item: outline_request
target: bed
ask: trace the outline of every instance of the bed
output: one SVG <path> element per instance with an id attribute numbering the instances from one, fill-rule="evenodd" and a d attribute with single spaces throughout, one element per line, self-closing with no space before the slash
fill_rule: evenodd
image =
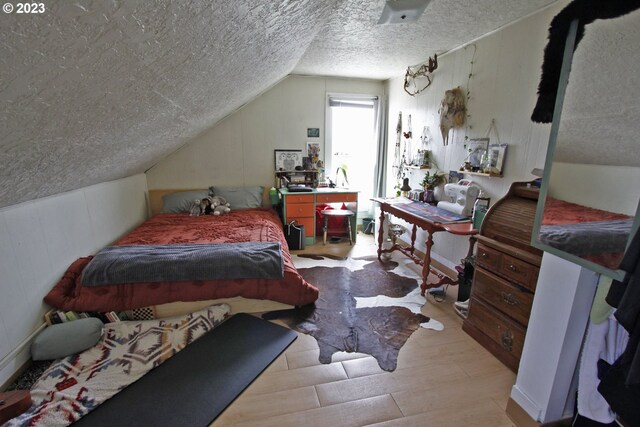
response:
<path id="1" fill-rule="evenodd" d="M 84 286 L 82 282 L 83 272 L 94 256 L 81 257 L 71 264 L 62 278 L 45 297 L 43 301 L 59 310 L 67 311 L 98 312 L 123 311 L 147 307 L 153 308 L 156 317 L 167 317 L 185 313 L 216 303 L 228 303 L 234 312 L 257 312 L 306 305 L 314 302 L 318 296 L 318 290 L 302 278 L 293 264 L 277 213 L 272 208 L 254 208 L 234 209 L 232 204 L 232 212 L 218 216 L 209 215 L 191 216 L 185 212 L 156 214 L 125 236 L 115 242 L 113 246 L 169 245 L 253 242 L 280 242 L 284 275 L 281 279 L 261 278 L 210 280 L 184 280 L 173 282 L 161 282 L 123 283 L 98 286 Z M 151 214 L 159 209 L 158 199 L 167 192 L 157 192 L 150 195 Z"/>
<path id="2" fill-rule="evenodd" d="M 544 214 L 538 238 L 542 243 L 611 269 L 617 269 L 622 259 L 633 224 L 633 217 L 626 215 L 588 207 L 549 197 L 545 200 Z"/>

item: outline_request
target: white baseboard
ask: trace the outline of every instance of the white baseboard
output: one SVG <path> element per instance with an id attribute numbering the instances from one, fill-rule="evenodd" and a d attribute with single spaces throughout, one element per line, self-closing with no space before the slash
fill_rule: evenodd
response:
<path id="1" fill-rule="evenodd" d="M 20 369 L 23 367 L 30 357 L 30 346 L 32 341 L 40 332 L 46 328 L 46 323 L 42 323 L 39 327 L 20 343 L 10 352 L 0 360 L 0 385 L 4 384 L 7 381 Z"/>
<path id="2" fill-rule="evenodd" d="M 540 422 L 542 415 L 542 409 L 525 393 L 516 386 L 518 385 L 513 385 L 511 392 L 511 399 L 515 401 L 534 421 Z"/>

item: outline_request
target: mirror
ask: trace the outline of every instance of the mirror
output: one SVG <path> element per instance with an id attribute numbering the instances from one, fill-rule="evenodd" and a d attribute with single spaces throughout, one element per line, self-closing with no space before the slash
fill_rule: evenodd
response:
<path id="1" fill-rule="evenodd" d="M 618 267 L 627 246 L 638 228 L 640 203 L 640 74 L 637 70 L 640 59 L 640 31 L 640 10 L 619 18 L 595 21 L 585 27 L 585 34 L 572 56 L 571 49 L 566 49 L 562 69 L 532 240 L 532 245 L 602 274 L 621 280 L 625 274 Z M 574 24 L 567 45 L 572 47 L 576 32 Z"/>

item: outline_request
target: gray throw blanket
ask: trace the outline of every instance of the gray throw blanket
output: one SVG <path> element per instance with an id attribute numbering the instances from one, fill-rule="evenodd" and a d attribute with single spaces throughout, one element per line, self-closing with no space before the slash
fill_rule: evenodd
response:
<path id="1" fill-rule="evenodd" d="M 539 238 L 541 242 L 570 253 L 579 256 L 595 255 L 603 253 L 611 253 L 624 252 L 630 233 L 632 225 L 632 220 L 615 220 L 613 221 L 602 221 L 560 225 L 544 225 L 540 227 L 540 231 Z"/>
<path id="2" fill-rule="evenodd" d="M 280 279 L 284 277 L 284 267 L 280 242 L 245 242 L 241 243 L 205 244 L 155 245 L 109 246 L 99 252 L 84 269 L 82 277 L 82 285 L 91 286 L 126 283 L 204 280 L 231 279 L 253 279 L 257 278 Z"/>

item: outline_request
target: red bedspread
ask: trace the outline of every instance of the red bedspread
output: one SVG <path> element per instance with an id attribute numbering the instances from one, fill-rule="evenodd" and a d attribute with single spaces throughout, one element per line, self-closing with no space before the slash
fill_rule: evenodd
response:
<path id="1" fill-rule="evenodd" d="M 608 221 L 615 220 L 630 219 L 630 216 L 588 207 L 550 197 L 545 200 L 544 212 L 542 225 L 558 225 L 587 222 L 600 221 Z"/>
<path id="2" fill-rule="evenodd" d="M 160 214 L 151 218 L 114 244 L 119 245 L 171 244 L 190 243 L 221 243 L 259 241 L 281 241 L 284 265 L 284 279 L 244 279 L 209 281 L 189 281 L 121 284 L 90 287 L 82 287 L 81 282 L 81 272 L 93 257 L 83 257 L 73 263 L 58 283 L 44 298 L 45 302 L 58 309 L 80 311 L 120 311 L 178 301 L 194 301 L 234 297 L 238 296 L 256 299 L 266 299 L 293 305 L 307 305 L 318 299 L 318 290 L 300 276 L 293 264 L 278 216 L 271 209 L 248 209 L 235 211 L 225 215 L 192 217 L 187 214 Z"/>
<path id="3" fill-rule="evenodd" d="M 588 207 L 550 197 L 545 200 L 544 212 L 541 230 L 546 226 L 565 225 L 590 222 L 597 222 L 621 220 L 632 220 L 631 216 Z M 579 256 L 582 258 L 611 269 L 618 269 L 624 255 L 624 251 L 618 252 L 605 252 Z"/>

